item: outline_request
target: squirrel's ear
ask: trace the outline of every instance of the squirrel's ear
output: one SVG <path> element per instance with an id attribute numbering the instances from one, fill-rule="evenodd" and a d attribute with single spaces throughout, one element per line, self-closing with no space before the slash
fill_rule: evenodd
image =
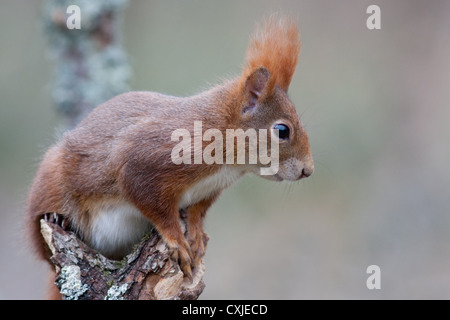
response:
<path id="1" fill-rule="evenodd" d="M 263 67 L 259 67 L 252 73 L 248 76 L 245 82 L 244 91 L 244 95 L 246 104 L 245 109 L 252 108 L 256 106 L 256 101 L 262 101 L 266 97 L 267 97 L 270 92 L 269 84 L 270 74 L 268 70 Z"/>

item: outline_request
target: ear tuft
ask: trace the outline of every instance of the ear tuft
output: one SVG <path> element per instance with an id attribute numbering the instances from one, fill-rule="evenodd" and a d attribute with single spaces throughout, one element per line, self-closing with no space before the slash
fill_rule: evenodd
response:
<path id="1" fill-rule="evenodd" d="M 265 22 L 264 26 L 257 29 L 251 41 L 247 50 L 246 61 L 246 65 L 244 68 L 244 76 L 250 73 L 258 67 L 263 66 L 270 71 L 271 77 L 269 86 L 276 85 L 287 92 L 296 67 L 300 49 L 300 39 L 297 24 L 294 20 L 274 14 Z"/>

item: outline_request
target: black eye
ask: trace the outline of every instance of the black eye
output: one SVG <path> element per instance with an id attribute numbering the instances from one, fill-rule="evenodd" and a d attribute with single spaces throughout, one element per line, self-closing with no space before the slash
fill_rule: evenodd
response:
<path id="1" fill-rule="evenodd" d="M 273 128 L 273 129 L 278 130 L 278 136 L 280 140 L 285 140 L 289 139 L 290 134 L 290 130 L 289 127 L 283 124 L 275 124 Z"/>

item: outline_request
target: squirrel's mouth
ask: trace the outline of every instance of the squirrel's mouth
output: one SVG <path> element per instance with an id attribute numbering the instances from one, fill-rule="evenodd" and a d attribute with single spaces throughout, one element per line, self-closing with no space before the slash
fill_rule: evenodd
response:
<path id="1" fill-rule="evenodd" d="M 265 175 L 260 177 L 263 177 L 269 180 L 274 181 L 280 182 L 284 180 L 279 174 L 280 173 L 277 173 L 273 175 Z"/>
<path id="2" fill-rule="evenodd" d="M 257 174 L 258 176 L 271 181 L 275 181 L 280 182 L 284 180 L 279 174 L 280 173 L 275 173 L 277 174 L 269 175 L 265 175 Z"/>
<path id="3" fill-rule="evenodd" d="M 284 180 L 279 174 L 280 173 L 275 173 L 277 174 L 273 175 L 274 180 L 276 181 L 280 181 L 280 182 Z"/>

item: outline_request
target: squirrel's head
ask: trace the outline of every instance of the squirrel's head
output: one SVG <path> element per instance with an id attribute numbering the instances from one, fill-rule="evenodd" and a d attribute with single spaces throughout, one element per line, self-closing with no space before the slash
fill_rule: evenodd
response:
<path id="1" fill-rule="evenodd" d="M 266 129 L 268 143 L 267 148 L 271 154 L 270 146 L 272 141 L 278 142 L 278 166 L 275 174 L 261 174 L 261 167 L 268 167 L 259 160 L 257 164 L 249 166 L 251 171 L 266 178 L 273 180 L 298 180 L 311 175 L 314 170 L 314 165 L 307 134 L 304 129 L 296 110 L 287 93 L 297 62 L 300 49 L 300 41 L 297 27 L 295 23 L 289 20 L 272 18 L 267 21 L 262 30 L 256 33 L 251 42 L 247 52 L 247 59 L 241 79 L 240 89 L 242 93 L 239 127 L 245 130 L 250 128 L 259 129 Z"/>

